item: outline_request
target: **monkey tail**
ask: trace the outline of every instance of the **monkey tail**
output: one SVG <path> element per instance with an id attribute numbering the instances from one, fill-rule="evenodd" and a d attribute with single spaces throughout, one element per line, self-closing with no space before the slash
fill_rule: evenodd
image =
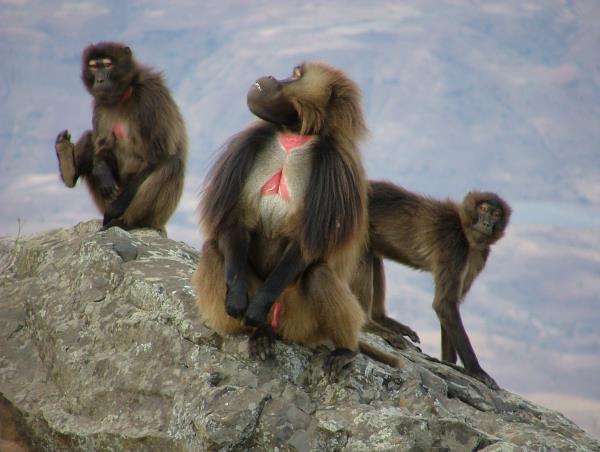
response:
<path id="1" fill-rule="evenodd" d="M 379 349 L 373 346 L 362 340 L 359 340 L 359 350 L 364 354 L 378 361 L 388 365 L 395 368 L 400 368 L 401 364 L 399 359 L 396 356 Z"/>

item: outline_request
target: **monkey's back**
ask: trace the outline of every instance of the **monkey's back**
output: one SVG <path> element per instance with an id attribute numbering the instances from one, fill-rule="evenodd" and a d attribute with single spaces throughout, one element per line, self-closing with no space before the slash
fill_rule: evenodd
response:
<path id="1" fill-rule="evenodd" d="M 450 200 L 440 201 L 411 192 L 401 187 L 388 182 L 371 182 L 369 202 L 370 240 L 375 252 L 385 257 L 416 269 L 428 271 L 450 258 L 463 261 L 466 256 L 462 256 L 466 241 L 461 225 L 458 206 Z"/>

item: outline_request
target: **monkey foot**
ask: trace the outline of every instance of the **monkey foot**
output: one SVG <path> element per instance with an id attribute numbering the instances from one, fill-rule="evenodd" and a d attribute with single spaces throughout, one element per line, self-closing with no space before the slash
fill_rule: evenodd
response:
<path id="1" fill-rule="evenodd" d="M 491 377 L 483 370 L 481 368 L 476 370 L 469 370 L 457 364 L 447 361 L 438 359 L 434 357 L 428 355 L 424 355 L 424 358 L 429 361 L 446 365 L 462 373 L 478 380 L 493 390 L 499 390 L 500 388 L 493 378 Z"/>
<path id="2" fill-rule="evenodd" d="M 416 343 L 420 343 L 420 339 L 417 333 L 408 326 L 401 323 L 391 318 L 387 317 L 383 317 L 377 321 L 387 328 L 402 336 L 408 337 L 412 342 Z"/>
<path id="3" fill-rule="evenodd" d="M 342 370 L 348 367 L 356 357 L 357 353 L 345 348 L 337 348 L 330 353 L 325 360 L 323 367 L 325 374 L 329 376 L 336 376 L 340 374 Z"/>
<path id="4" fill-rule="evenodd" d="M 465 368 L 465 373 L 470 376 L 480 381 L 493 390 L 499 390 L 500 388 L 493 378 L 489 376 L 486 372 L 482 370 L 474 371 L 470 371 Z"/>
<path id="5" fill-rule="evenodd" d="M 385 335 L 385 337 L 382 336 L 391 346 L 399 350 L 405 350 L 407 346 L 407 341 L 402 336 L 398 335 Z"/>
<path id="6" fill-rule="evenodd" d="M 77 176 L 74 157 L 74 150 L 75 148 L 73 144 L 70 140 L 70 136 L 69 131 L 65 130 L 58 134 L 55 144 L 55 149 L 58 160 L 61 177 L 67 187 L 73 187 L 75 184 Z"/>
<path id="7" fill-rule="evenodd" d="M 256 329 L 250 336 L 248 344 L 250 357 L 254 359 L 265 361 L 274 357 L 275 334 L 270 326 L 265 325 Z"/>

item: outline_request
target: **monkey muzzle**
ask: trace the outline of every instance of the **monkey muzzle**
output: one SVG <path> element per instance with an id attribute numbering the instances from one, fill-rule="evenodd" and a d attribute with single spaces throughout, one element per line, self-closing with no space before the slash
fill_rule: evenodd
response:
<path id="1" fill-rule="evenodd" d="M 489 213 L 479 213 L 477 222 L 473 226 L 474 229 L 481 233 L 490 236 L 493 232 L 494 222 Z"/>
<path id="2" fill-rule="evenodd" d="M 298 115 L 292 103 L 286 96 L 284 92 L 284 87 L 290 81 L 287 79 L 281 81 L 272 76 L 265 76 L 258 79 L 251 85 L 247 95 L 247 104 L 251 112 L 257 116 L 267 121 L 289 127 L 296 126 L 299 122 Z"/>

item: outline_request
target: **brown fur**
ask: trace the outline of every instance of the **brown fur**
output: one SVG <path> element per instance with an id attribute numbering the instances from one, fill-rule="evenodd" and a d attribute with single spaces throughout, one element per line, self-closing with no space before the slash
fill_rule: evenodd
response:
<path id="1" fill-rule="evenodd" d="M 460 204 L 449 200 L 439 201 L 410 192 L 402 188 L 386 182 L 372 182 L 369 207 L 370 235 L 373 254 L 364 258 L 372 262 L 373 272 L 369 277 L 374 288 L 374 298 L 364 297 L 360 300 L 376 326 L 405 334 L 396 324 L 407 327 L 386 316 L 384 302 L 384 288 L 385 282 L 381 258 L 388 258 L 416 269 L 432 272 L 435 283 L 435 294 L 433 306 L 440 320 L 442 332 L 442 358 L 455 364 L 458 353 L 467 371 L 495 388 L 495 383 L 480 367 L 461 320 L 458 306 L 464 299 L 474 280 L 483 269 L 490 251 L 490 246 L 502 237 L 510 217 L 511 210 L 507 203 L 494 193 L 482 192 L 469 192 Z M 473 229 L 478 220 L 477 208 L 480 203 L 492 201 L 503 211 L 490 236 Z"/>
<path id="2" fill-rule="evenodd" d="M 27 423 L 20 412 L 15 407 L 15 406 L 0 393 L 0 452 L 26 452 L 32 450 L 31 437 L 31 433 L 27 427 Z"/>
<path id="3" fill-rule="evenodd" d="M 357 352 L 359 348 L 359 333 L 366 317 L 349 285 L 367 244 L 367 184 L 357 144 L 366 131 L 362 114 L 359 88 L 340 71 L 320 63 L 309 62 L 301 65 L 303 77 L 281 88 L 279 111 L 296 111 L 299 121 L 294 125 L 286 125 L 260 120 L 232 138 L 209 174 L 200 205 L 201 225 L 207 241 L 203 246 L 198 267 L 192 279 L 197 295 L 197 304 L 202 318 L 222 335 L 248 331 L 243 320 L 228 315 L 226 310 L 228 291 L 247 290 L 251 301 L 245 314 L 243 305 L 237 316 L 248 316 L 261 290 L 274 284 L 278 287 L 277 302 L 282 305 L 278 333 L 283 339 L 311 346 L 330 340 L 336 348 Z M 300 166 L 285 171 L 290 187 L 301 187 L 304 193 L 300 198 L 291 196 L 288 203 L 260 196 L 260 186 L 269 176 L 277 152 L 272 146 L 280 132 L 316 135 L 313 142 L 299 154 L 292 154 Z M 397 364 L 395 357 L 379 353 L 391 363 Z M 287 282 L 277 285 L 278 277 Z M 267 208 L 272 216 L 264 214 Z M 270 323 L 272 309 L 267 317 Z"/>
<path id="4" fill-rule="evenodd" d="M 184 121 L 161 75 L 135 61 L 128 47 L 116 43 L 102 42 L 85 48 L 82 57 L 82 81 L 94 99 L 93 108 L 93 129 L 85 132 L 74 146 L 71 142 L 69 133 L 64 131 L 57 137 L 56 147 L 62 179 L 68 187 L 74 186 L 79 176 L 83 177 L 97 207 L 104 216 L 104 227 L 118 225 L 125 228 L 150 227 L 164 231 L 166 223 L 176 208 L 182 193 L 187 152 L 187 138 Z M 107 81 L 111 89 L 99 90 L 94 87 L 94 75 L 89 66 L 89 60 L 110 58 L 113 64 Z M 101 190 L 99 184 L 114 177 L 114 190 L 109 195 Z M 125 138 L 116 135 L 115 128 L 118 123 L 125 131 Z"/>

